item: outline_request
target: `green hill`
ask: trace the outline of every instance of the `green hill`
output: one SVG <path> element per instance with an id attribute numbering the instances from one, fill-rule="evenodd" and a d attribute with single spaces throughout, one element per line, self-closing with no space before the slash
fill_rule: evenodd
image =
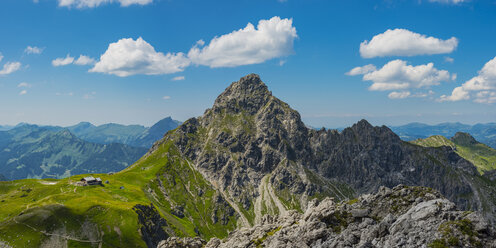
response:
<path id="1" fill-rule="evenodd" d="M 438 147 L 445 146 L 453 148 L 457 154 L 466 159 L 475 165 L 478 169 L 481 174 L 487 171 L 496 169 L 496 150 L 490 147 L 475 140 L 470 134 L 466 133 L 458 132 L 451 139 L 447 139 L 446 137 L 439 135 L 432 136 L 425 139 L 418 139 L 414 141 L 411 141 L 411 143 L 427 147 Z"/>

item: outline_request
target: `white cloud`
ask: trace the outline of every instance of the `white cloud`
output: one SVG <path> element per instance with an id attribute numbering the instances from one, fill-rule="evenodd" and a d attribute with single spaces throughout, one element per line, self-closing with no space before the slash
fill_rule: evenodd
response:
<path id="1" fill-rule="evenodd" d="M 61 66 L 65 66 L 73 63 L 74 59 L 74 57 L 71 57 L 68 53 L 67 56 L 64 58 L 56 58 L 56 59 L 52 61 L 52 65 L 56 67 Z"/>
<path id="2" fill-rule="evenodd" d="M 169 96 L 163 96 L 162 99 L 164 100 L 168 100 L 172 98 Z"/>
<path id="3" fill-rule="evenodd" d="M 0 62 L 3 60 L 4 56 L 0 53 Z"/>
<path id="4" fill-rule="evenodd" d="M 363 80 L 373 82 L 369 89 L 369 90 L 376 91 L 403 90 L 413 88 L 427 88 L 435 85 L 439 85 L 441 82 L 450 80 L 450 75 L 448 71 L 444 70 L 439 70 L 435 68 L 433 63 L 429 63 L 425 65 L 420 65 L 416 66 L 408 65 L 406 61 L 400 60 L 393 60 L 386 64 L 380 69 L 368 72 L 363 75 Z"/>
<path id="5" fill-rule="evenodd" d="M 373 71 L 376 71 L 376 69 L 375 65 L 371 64 L 366 65 L 361 67 L 356 67 L 349 71 L 350 72 L 344 73 L 347 75 L 353 76 L 357 75 L 361 75 L 366 74 Z"/>
<path id="6" fill-rule="evenodd" d="M 409 56 L 433 54 L 441 54 L 450 53 L 455 50 L 458 44 L 457 38 L 453 37 L 447 40 L 443 40 L 433 37 L 428 37 L 425 35 L 415 33 L 405 29 L 393 29 L 395 30 L 387 29 L 389 30 L 375 36 L 369 41 L 365 40 L 360 45 L 360 53 L 362 57 L 367 58 L 391 56 Z"/>
<path id="7" fill-rule="evenodd" d="M 20 69 L 21 67 L 21 63 L 19 62 L 8 62 L 5 64 L 4 65 L 2 70 L 0 70 L 0 75 L 7 75 L 12 73 Z"/>
<path id="8" fill-rule="evenodd" d="M 260 20 L 256 28 L 251 22 L 244 28 L 212 39 L 207 46 L 203 46 L 204 42 L 201 40 L 188 52 L 188 56 L 194 64 L 203 65 L 211 67 L 234 67 L 243 65 L 256 64 L 261 63 L 270 59 L 287 56 L 293 53 L 293 44 L 298 35 L 295 28 L 292 24 L 292 19 L 285 19 L 275 16 L 268 20 Z"/>
<path id="9" fill-rule="evenodd" d="M 68 54 L 65 58 L 58 58 L 52 61 L 52 65 L 57 67 L 60 66 L 64 66 L 72 64 L 79 65 L 91 65 L 96 63 L 95 59 L 85 55 L 80 55 L 78 59 L 76 59 Z"/>
<path id="10" fill-rule="evenodd" d="M 176 81 L 185 80 L 185 77 L 183 76 L 178 76 L 173 78 L 172 77 L 172 81 Z"/>
<path id="11" fill-rule="evenodd" d="M 160 52 L 156 52 L 152 46 L 140 37 L 136 41 L 130 38 L 126 39 L 122 39 L 109 45 L 107 50 L 100 58 L 93 68 L 88 71 L 93 72 L 97 72 L 116 75 L 122 77 L 138 74 L 154 75 L 167 74 L 183 71 L 190 63 L 183 53 L 179 53 L 175 54 L 171 53 L 164 54 Z"/>
<path id="12" fill-rule="evenodd" d="M 23 95 L 27 94 L 27 90 L 22 90 L 19 94 L 19 95 Z"/>
<path id="13" fill-rule="evenodd" d="M 27 54 L 40 54 L 42 53 L 44 49 L 43 48 L 35 47 L 37 46 L 31 47 L 33 46 L 27 46 L 25 50 L 23 51 Z"/>
<path id="14" fill-rule="evenodd" d="M 144 5 L 149 4 L 153 2 L 153 0 L 58 0 L 59 6 L 64 7 L 88 8 L 92 8 L 97 7 L 103 4 L 105 4 L 117 2 L 123 7 L 125 7 L 136 4 L 137 5 Z"/>
<path id="15" fill-rule="evenodd" d="M 434 2 L 446 4 L 458 4 L 469 1 L 467 0 L 429 0 L 429 2 Z"/>
<path id="16" fill-rule="evenodd" d="M 362 79 L 365 81 L 373 81 L 368 90 L 375 91 L 391 91 L 388 96 L 391 99 L 401 99 L 409 97 L 415 97 L 419 98 L 428 96 L 434 94 L 434 92 L 430 90 L 427 92 L 414 92 L 424 88 L 429 88 L 433 86 L 438 85 L 442 82 L 451 80 L 454 74 L 450 75 L 449 71 L 436 69 L 433 63 L 429 63 L 424 65 L 420 65 L 416 66 L 408 65 L 406 61 L 400 60 L 393 60 L 384 65 L 382 68 L 378 69 L 373 65 L 368 65 L 361 67 L 356 67 L 345 74 L 350 75 L 363 75 Z"/>
<path id="17" fill-rule="evenodd" d="M 445 62 L 452 63 L 454 62 L 454 59 L 450 57 L 447 56 L 444 58 Z"/>
<path id="18" fill-rule="evenodd" d="M 88 56 L 82 55 L 80 55 L 78 59 L 74 61 L 74 64 L 79 65 L 91 65 L 95 63 L 96 62 L 95 59 L 92 58 Z"/>
<path id="19" fill-rule="evenodd" d="M 409 97 L 411 94 L 412 93 L 408 91 L 404 91 L 398 92 L 394 91 L 392 92 L 387 96 L 391 99 L 403 99 Z"/>
<path id="20" fill-rule="evenodd" d="M 467 100 L 473 98 L 475 102 L 482 103 L 496 103 L 496 56 L 492 60 L 488 61 L 478 73 L 478 75 L 472 78 L 464 83 L 460 86 L 453 89 L 451 95 L 445 95 L 441 96 L 440 101 L 454 101 Z"/>
<path id="21" fill-rule="evenodd" d="M 17 87 L 22 88 L 31 88 L 32 85 L 26 82 L 22 82 L 18 84 Z"/>

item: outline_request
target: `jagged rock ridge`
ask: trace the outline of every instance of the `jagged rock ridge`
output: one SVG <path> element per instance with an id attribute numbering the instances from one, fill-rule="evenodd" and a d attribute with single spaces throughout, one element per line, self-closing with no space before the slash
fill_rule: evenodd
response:
<path id="1" fill-rule="evenodd" d="M 208 248 L 265 247 L 273 248 L 294 247 L 445 247 L 496 247 L 495 229 L 477 213 L 456 210 L 455 204 L 443 197 L 438 192 L 428 188 L 399 185 L 391 189 L 382 186 L 376 194 L 367 194 L 346 202 L 339 203 L 327 198 L 321 201 L 312 200 L 304 213 L 293 211 L 277 217 L 265 216 L 261 224 L 250 228 L 244 228 L 231 233 L 225 240 L 212 239 L 208 243 L 200 239 L 184 238 L 186 239 L 170 238 L 159 243 L 158 248 L 181 247 L 197 248 L 204 247 Z"/>
<path id="2" fill-rule="evenodd" d="M 176 130 L 166 135 L 155 147 L 166 142 L 173 142 L 180 152 L 221 194 L 240 216 L 240 223 L 246 227 L 259 222 L 264 214 L 281 214 L 291 209 L 303 210 L 311 199 L 332 196 L 339 200 L 350 198 L 356 194 L 373 192 L 381 186 L 393 187 L 399 184 L 428 186 L 438 190 L 464 209 L 482 210 L 492 217 L 494 209 L 493 187 L 487 187 L 474 166 L 459 156 L 449 148 L 426 148 L 404 142 L 386 126 L 374 127 L 364 120 L 340 132 L 333 130 L 315 130 L 307 128 L 301 120 L 300 115 L 287 104 L 272 95 L 258 75 L 251 74 L 230 85 L 216 100 L 212 108 L 206 110 L 204 116 L 189 119 Z"/>

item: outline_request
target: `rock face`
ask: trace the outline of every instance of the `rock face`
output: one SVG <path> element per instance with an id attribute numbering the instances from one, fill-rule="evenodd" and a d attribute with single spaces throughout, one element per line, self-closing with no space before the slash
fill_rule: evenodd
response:
<path id="1" fill-rule="evenodd" d="M 138 204 L 132 209 L 137 213 L 138 217 L 138 221 L 140 225 L 140 233 L 143 239 L 149 248 L 155 248 L 160 241 L 168 238 L 169 236 L 164 230 L 167 226 L 166 220 L 162 218 L 153 205 L 147 206 Z"/>
<path id="2" fill-rule="evenodd" d="M 328 197 L 322 201 L 312 200 L 303 215 L 293 210 L 278 217 L 264 216 L 262 223 L 251 228 L 244 228 L 231 233 L 225 240 L 213 239 L 204 246 L 208 248 L 262 247 L 395 247 L 496 247 L 496 239 L 494 229 L 477 213 L 456 210 L 455 204 L 443 197 L 438 192 L 428 188 L 399 185 L 391 189 L 382 186 L 377 193 L 363 195 L 358 198 L 347 202 L 337 203 Z M 182 245 L 176 247 L 201 247 L 202 240 L 183 240 Z M 175 238 L 161 242 L 160 247 L 174 247 Z"/>
<path id="3" fill-rule="evenodd" d="M 185 160 L 209 182 L 221 196 L 221 200 L 233 207 L 239 216 L 237 225 L 250 226 L 260 223 L 264 214 L 281 215 L 292 209 L 302 211 L 313 198 L 322 199 L 327 196 L 340 200 L 352 198 L 357 194 L 374 192 L 382 186 L 393 187 L 400 184 L 427 186 L 436 189 L 463 209 L 482 210 L 491 219 L 494 215 L 494 188 L 481 177 L 474 166 L 447 147 L 435 148 L 417 146 L 403 141 L 387 127 L 374 127 L 364 120 L 340 132 L 333 130 L 315 130 L 307 128 L 301 120 L 300 115 L 287 104 L 275 97 L 257 75 L 251 74 L 230 85 L 216 100 L 212 108 L 206 110 L 203 116 L 190 119 L 168 134 L 149 151 L 152 155 L 162 144 L 171 143 L 178 151 L 181 159 Z"/>

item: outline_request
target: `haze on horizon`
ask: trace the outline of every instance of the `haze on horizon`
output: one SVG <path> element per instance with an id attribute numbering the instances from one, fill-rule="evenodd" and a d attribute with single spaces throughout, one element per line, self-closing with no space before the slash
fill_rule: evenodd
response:
<path id="1" fill-rule="evenodd" d="M 276 96 L 300 112 L 305 123 L 310 126 L 341 127 L 348 126 L 361 119 L 366 119 L 376 125 L 400 125 L 412 122 L 432 123 L 459 122 L 467 124 L 496 122 L 496 25 L 496 5 L 488 1 L 414 1 L 311 1 L 282 0 L 261 1 L 217 1 L 213 4 L 207 1 L 121 0 L 26 0 L 22 1 L 1 1 L 0 8 L 1 38 L 0 47 L 0 125 L 15 125 L 20 122 L 47 125 L 70 126 L 85 120 L 96 125 L 107 123 L 151 125 L 168 115 L 181 121 L 201 114 L 230 83 L 249 73 L 257 73 Z"/>

